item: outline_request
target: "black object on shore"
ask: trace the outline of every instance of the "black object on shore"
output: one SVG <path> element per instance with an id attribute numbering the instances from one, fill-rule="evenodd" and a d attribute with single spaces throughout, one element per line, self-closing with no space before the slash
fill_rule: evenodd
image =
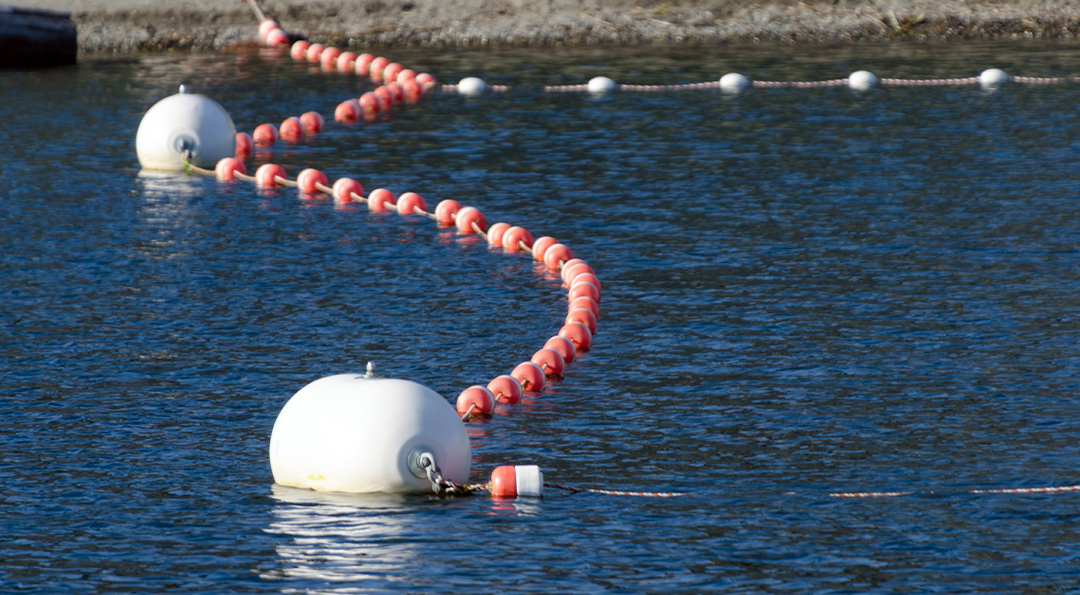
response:
<path id="1" fill-rule="evenodd" d="M 35 68 L 75 64 L 77 53 L 76 25 L 70 20 L 70 14 L 46 10 L 5 6 L 0 6 L 0 68 Z"/>

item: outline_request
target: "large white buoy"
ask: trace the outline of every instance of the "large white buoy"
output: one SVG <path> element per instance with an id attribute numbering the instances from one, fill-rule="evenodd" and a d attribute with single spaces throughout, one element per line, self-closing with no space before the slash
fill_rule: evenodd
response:
<path id="1" fill-rule="evenodd" d="M 486 82 L 477 77 L 467 77 L 460 80 L 457 87 L 459 94 L 468 95 L 480 95 L 487 91 L 489 88 Z"/>
<path id="2" fill-rule="evenodd" d="M 879 82 L 878 77 L 871 72 L 864 70 L 860 70 L 849 75 L 848 82 L 850 88 L 857 91 L 866 91 L 876 86 Z"/>
<path id="3" fill-rule="evenodd" d="M 719 85 L 723 92 L 736 94 L 741 92 L 749 86 L 749 80 L 743 75 L 739 73 L 727 73 L 720 78 Z"/>
<path id="4" fill-rule="evenodd" d="M 597 94 L 604 94 L 611 93 L 618 89 L 618 84 L 611 78 L 603 76 L 598 76 L 588 80 L 587 89 L 590 93 Z"/>
<path id="5" fill-rule="evenodd" d="M 979 78 L 980 85 L 984 88 L 995 88 L 1008 82 L 1008 76 L 1006 72 L 1000 69 L 995 68 L 991 68 L 980 73 Z"/>
<path id="6" fill-rule="evenodd" d="M 136 150 L 141 166 L 147 170 L 183 171 L 182 157 L 185 151 L 189 151 L 191 163 L 203 168 L 213 168 L 221 158 L 234 156 L 236 131 L 232 119 L 223 107 L 211 99 L 203 95 L 188 93 L 182 85 L 179 93 L 161 100 L 148 110 L 140 123 L 136 137 Z"/>
<path id="7" fill-rule="evenodd" d="M 431 493 L 433 489 L 423 466 L 425 455 L 432 457 L 443 478 L 461 484 L 468 480 L 471 463 L 471 450 L 465 426 L 449 402 L 433 390 L 411 381 L 373 377 L 374 375 L 344 374 L 326 377 L 310 383 L 295 394 L 281 410 L 272 431 L 270 443 L 270 463 L 275 482 L 284 485 L 318 490 L 363 493 Z"/>

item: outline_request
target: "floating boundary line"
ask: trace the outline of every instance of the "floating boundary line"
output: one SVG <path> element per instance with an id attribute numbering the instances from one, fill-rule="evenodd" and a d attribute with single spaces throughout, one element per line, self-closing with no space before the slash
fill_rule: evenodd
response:
<path id="1" fill-rule="evenodd" d="M 811 81 L 750 81 L 742 75 L 731 73 L 717 81 L 664 85 L 618 85 L 602 76 L 604 88 L 625 91 L 670 91 L 712 89 L 740 91 L 750 86 L 764 88 L 816 88 L 846 86 L 861 90 L 876 86 L 956 86 L 979 84 L 985 87 L 994 87 L 1006 82 L 1025 84 L 1057 84 L 1080 81 L 1080 77 L 1044 77 L 1010 76 L 997 69 L 990 69 L 975 77 L 924 79 L 879 78 L 866 71 L 859 71 L 846 78 Z M 599 311 L 599 281 L 591 267 L 573 256 L 568 247 L 547 236 L 533 241 L 529 235 L 527 241 L 522 239 L 502 244 L 506 252 L 528 251 L 550 271 L 558 272 L 570 289 L 571 311 L 562 330 L 548 342 L 560 338 L 571 341 L 573 353 L 590 345 Z M 224 179 L 239 178 L 262 187 L 284 186 L 300 188 L 302 192 L 317 192 L 330 195 L 341 202 L 364 201 L 373 211 L 398 208 L 398 204 L 408 193 L 398 197 L 382 188 L 365 197 L 360 192 L 345 191 L 344 195 L 328 185 L 324 175 L 316 170 L 304 169 L 295 181 L 272 172 L 269 176 L 247 176 L 242 160 L 251 156 L 249 142 L 245 153 L 239 149 L 237 158 L 223 159 L 215 170 L 207 170 L 188 164 L 190 170 Z M 421 77 L 384 58 L 374 58 L 369 53 L 361 56 L 298 40 L 292 47 L 291 55 L 296 59 L 322 63 L 324 67 L 346 71 L 353 69 L 377 82 L 394 78 L 382 86 L 390 99 L 383 101 L 384 95 L 377 94 L 377 113 L 387 114 L 389 107 L 404 100 L 407 94 L 391 87 L 394 83 L 404 88 L 403 76 L 410 82 Z M 456 226 L 461 234 L 480 234 L 491 246 L 499 244 L 480 211 L 474 207 L 464 207 L 453 200 L 442 200 L 434 213 L 427 212 L 422 198 L 415 194 L 419 202 L 413 206 L 398 210 L 403 215 L 414 213 L 435 219 L 441 227 Z M 479 389 L 493 396 L 491 409 L 496 401 L 517 402 L 527 386 L 522 379 L 511 375 L 500 375 L 486 387 L 475 386 L 465 390 L 459 398 L 458 409 L 466 422 L 476 413 L 489 413 L 481 403 L 469 402 L 463 408 L 461 396 L 473 389 Z M 574 279 L 581 275 L 587 275 L 596 282 L 581 282 L 595 289 L 595 297 L 589 296 L 596 310 L 591 322 L 571 319 L 575 311 L 585 311 L 593 308 L 574 308 Z M 968 494 L 1047 494 L 1080 492 L 1080 485 L 1028 488 L 986 488 L 963 490 Z M 267 46 L 288 45 L 288 37 L 275 22 L 265 17 L 255 0 L 248 0 L 260 21 L 260 34 Z M 545 486 L 569 491 L 632 496 L 670 497 L 684 495 L 676 492 L 638 492 L 580 488 L 545 482 Z M 879 492 L 832 492 L 827 495 L 836 498 L 877 498 L 944 493 L 937 491 L 883 491 Z M 311 118 L 288 118 L 281 128 L 295 119 L 304 127 L 300 131 L 317 132 L 322 129 L 323 119 L 316 111 Z M 591 80 L 589 84 L 545 86 L 544 92 L 577 92 L 594 90 Z M 490 483 L 454 486 L 464 492 L 493 490 Z M 435 77 L 431 77 L 417 85 L 425 93 L 436 88 Z M 503 93 L 512 89 L 508 86 L 489 86 L 481 82 L 480 89 Z M 459 85 L 442 85 L 444 92 L 467 92 Z M 575 260 L 588 269 L 569 275 Z M 545 375 L 559 377 L 562 370 L 562 364 L 556 374 L 545 364 Z M 515 384 L 518 388 L 497 393 L 490 388 L 497 383 L 502 391 Z M 326 49 L 332 49 L 333 61 L 322 57 Z M 509 224 L 498 235 L 499 240 L 512 229 Z M 385 70 L 395 65 L 394 77 L 388 77 Z M 376 60 L 386 60 L 386 64 L 374 68 Z M 532 361 L 521 363 L 515 371 L 527 364 L 535 364 L 535 355 Z M 271 163 L 259 168 L 280 168 Z M 350 118 L 338 118 L 335 113 L 335 120 L 348 122 Z M 414 103 L 419 97 L 419 93 L 412 93 Z M 541 351 L 556 351 L 546 345 Z M 535 387 L 534 375 L 529 374 L 529 379 Z M 577 332 L 578 327 L 585 329 L 584 335 Z M 515 383 L 498 382 L 508 378 Z M 247 135 L 239 133 L 238 142 Z M 564 334 L 568 327 L 574 330 Z"/>

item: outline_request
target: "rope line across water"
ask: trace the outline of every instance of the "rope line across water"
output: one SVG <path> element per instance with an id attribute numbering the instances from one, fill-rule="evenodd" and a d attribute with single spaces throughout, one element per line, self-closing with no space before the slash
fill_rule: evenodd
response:
<path id="1" fill-rule="evenodd" d="M 361 184 L 344 177 L 331 186 L 320 171 L 306 169 L 295 179 L 288 179 L 280 167 L 265 163 L 259 170 L 269 167 L 267 177 L 247 175 L 244 161 L 252 156 L 252 147 L 273 145 L 279 139 L 295 144 L 322 131 L 325 119 L 316 112 L 307 112 L 300 116 L 287 118 L 279 127 L 261 123 L 252 134 L 237 134 L 237 157 L 220 161 L 215 171 L 197 167 L 184 159 L 188 171 L 227 180 L 233 178 L 265 187 L 279 186 L 300 188 L 302 192 L 321 193 L 342 202 L 363 202 L 372 210 L 398 209 L 401 214 L 417 214 L 436 221 L 440 227 L 456 227 L 462 235 L 478 234 L 489 245 L 502 247 L 505 252 L 522 252 L 545 264 L 547 270 L 559 273 L 568 289 L 569 313 L 562 329 L 532 359 L 519 365 L 510 375 L 501 375 L 484 386 L 477 385 L 463 391 L 458 398 L 458 411 L 465 423 L 477 415 L 493 415 L 495 402 L 516 403 L 527 390 L 536 393 L 543 389 L 544 378 L 559 379 L 566 365 L 590 345 L 599 313 L 600 287 L 594 271 L 553 238 L 543 237 L 535 240 L 527 230 L 499 222 L 489 227 L 480 211 L 448 199 L 440 202 L 434 212 L 428 211 L 422 197 L 411 192 L 399 196 L 380 188 L 363 197 Z M 256 0 L 248 0 L 260 22 L 259 33 L 269 47 L 289 46 L 292 59 L 321 64 L 324 70 L 358 74 L 381 86 L 338 105 L 334 120 L 347 124 L 389 117 L 392 108 L 402 103 L 415 103 L 421 96 L 439 88 L 433 75 L 413 71 L 387 59 L 369 54 L 358 55 L 302 40 L 290 44 L 289 35 L 263 13 Z M 847 86 L 863 90 L 873 86 L 952 86 L 971 85 L 996 86 L 1006 82 L 1022 84 L 1052 84 L 1080 82 L 1080 78 L 1010 76 L 993 68 L 974 77 L 923 79 L 881 78 L 862 70 L 848 77 L 816 81 L 751 81 L 734 72 L 717 81 L 659 85 L 617 84 L 606 78 L 602 89 L 641 92 L 721 89 L 740 91 L 745 87 L 768 88 L 821 88 Z M 455 484 L 441 477 L 434 464 L 429 474 L 438 494 L 460 494 L 491 489 L 491 484 Z M 542 485 L 575 493 L 583 492 L 622 496 L 671 497 L 685 495 L 677 492 L 644 492 L 581 488 L 548 482 Z M 1028 494 L 1078 492 L 1080 485 L 1032 488 L 971 489 L 964 494 Z M 874 498 L 916 495 L 917 491 L 884 491 L 880 492 L 835 492 L 828 495 L 838 498 Z M 544 92 L 590 92 L 591 84 L 544 86 Z M 480 81 L 481 89 L 504 93 L 512 88 L 504 85 L 487 85 Z M 441 85 L 444 92 L 466 91 L 460 85 Z M 339 193 L 335 187 L 344 180 L 356 185 Z M 398 208 L 408 194 L 413 206 Z M 539 379 L 527 364 L 541 369 Z M 577 314 L 581 310 L 592 312 L 592 317 Z M 299 179 L 310 173 L 311 183 Z M 575 295 L 575 287 L 581 287 L 580 295 Z"/>

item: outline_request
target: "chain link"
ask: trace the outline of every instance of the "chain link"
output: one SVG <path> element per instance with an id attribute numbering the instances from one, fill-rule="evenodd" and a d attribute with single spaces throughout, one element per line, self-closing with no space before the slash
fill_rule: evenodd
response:
<path id="1" fill-rule="evenodd" d="M 471 492 L 467 486 L 459 485 L 454 482 L 443 477 L 440 469 L 431 453 L 424 453 L 419 456 L 418 464 L 425 472 L 435 494 L 440 498 L 454 496 L 468 495 Z"/>

